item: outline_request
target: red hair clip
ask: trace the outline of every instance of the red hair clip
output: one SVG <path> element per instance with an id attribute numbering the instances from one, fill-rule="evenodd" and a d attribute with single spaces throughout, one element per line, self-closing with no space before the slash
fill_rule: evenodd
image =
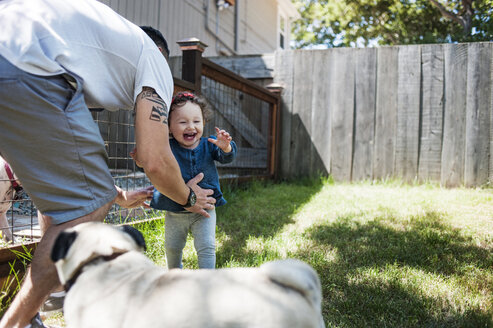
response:
<path id="1" fill-rule="evenodd" d="M 176 103 L 178 101 L 182 101 L 184 97 L 187 100 L 193 100 L 195 99 L 195 95 L 191 93 L 185 92 L 181 92 L 176 95 L 176 96 L 172 98 L 172 104 Z"/>

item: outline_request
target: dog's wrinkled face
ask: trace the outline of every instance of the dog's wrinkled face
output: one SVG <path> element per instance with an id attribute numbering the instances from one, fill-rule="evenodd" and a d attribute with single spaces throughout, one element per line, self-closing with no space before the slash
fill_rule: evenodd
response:
<path id="1" fill-rule="evenodd" d="M 127 226 L 123 226 L 116 229 L 114 226 L 97 222 L 88 222 L 76 226 L 60 233 L 55 242 L 52 250 L 51 257 L 56 266 L 60 281 L 63 284 L 70 280 L 79 269 L 90 261 L 99 257 L 106 257 L 131 251 L 141 251 L 145 250 L 145 241 L 141 233 L 134 228 Z"/>

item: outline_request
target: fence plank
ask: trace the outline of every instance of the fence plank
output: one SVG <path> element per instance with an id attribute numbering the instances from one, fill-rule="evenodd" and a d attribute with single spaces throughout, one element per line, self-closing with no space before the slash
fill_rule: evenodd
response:
<path id="1" fill-rule="evenodd" d="M 441 165 L 441 158 L 443 126 L 444 86 L 444 58 L 442 45 L 424 45 L 422 48 L 422 103 L 421 132 L 418 176 L 421 181 L 428 180 L 433 180 L 437 181 L 440 179 Z"/>
<path id="2" fill-rule="evenodd" d="M 445 45 L 444 51 L 445 67 L 445 83 L 447 87 L 445 90 L 445 100 L 443 139 L 441 181 L 442 185 L 450 187 L 458 186 L 463 183 L 464 163 L 465 131 L 466 118 L 465 114 L 466 104 L 466 91 L 468 44 L 451 45 Z"/>
<path id="3" fill-rule="evenodd" d="M 291 139 L 291 134 L 293 103 L 293 91 L 294 63 L 293 65 L 294 55 L 294 51 L 290 50 L 285 51 L 276 51 L 275 69 L 274 82 L 283 86 L 282 94 L 281 115 L 281 137 L 280 144 L 281 146 L 280 163 L 279 167 L 281 176 L 289 176 L 291 159 L 291 153 L 290 149 Z"/>
<path id="4" fill-rule="evenodd" d="M 335 180 L 344 181 L 349 181 L 351 177 L 353 134 L 354 104 L 354 68 L 353 49 L 344 48 L 339 49 L 333 49 L 332 73 L 330 85 L 332 86 L 330 91 L 331 127 L 331 174 Z"/>
<path id="5" fill-rule="evenodd" d="M 490 159 L 489 166 L 489 181 L 490 185 L 493 185 L 493 43 L 490 43 L 491 60 L 490 65 L 490 75 L 491 91 L 490 98 L 491 96 L 490 107 L 490 142 L 489 155 Z"/>
<path id="6" fill-rule="evenodd" d="M 329 91 L 331 88 L 330 82 L 331 70 L 331 58 L 332 53 L 324 50 L 318 50 L 313 53 L 314 71 L 314 80 L 317 81 L 313 86 L 312 113 L 312 141 L 315 147 L 312 156 L 312 165 L 311 169 L 313 173 L 327 174 L 330 170 L 330 152 L 331 140 L 330 129 L 331 123 L 329 101 Z"/>
<path id="7" fill-rule="evenodd" d="M 466 134 L 465 153 L 464 176 L 464 182 L 467 187 L 482 185 L 488 181 L 488 170 L 489 160 L 488 155 L 490 127 L 490 115 L 491 89 L 490 76 L 491 54 L 489 44 L 483 43 L 473 43 L 469 45 L 467 73 L 467 95 L 466 118 Z"/>
<path id="8" fill-rule="evenodd" d="M 310 176 L 317 176 L 328 171 L 326 170 L 315 142 L 314 136 L 321 132 L 322 132 L 321 139 L 318 143 L 323 140 L 325 133 L 319 123 L 320 115 L 327 116 L 324 109 L 328 104 L 324 101 L 329 97 L 324 97 L 324 92 L 326 90 L 326 84 L 327 78 L 324 74 L 327 69 L 320 64 L 324 64 L 322 55 L 324 51 L 322 50 L 311 50 L 312 72 L 312 83 L 310 92 L 311 98 L 305 100 L 309 103 L 311 99 L 311 104 L 309 104 L 310 116 L 306 118 L 310 120 L 308 133 L 308 137 L 310 140 L 309 148 L 310 164 L 308 168 Z"/>
<path id="9" fill-rule="evenodd" d="M 398 69 L 398 57 L 399 47 L 384 47 L 378 49 L 377 83 L 376 92 L 375 138 L 375 146 L 373 160 L 373 178 L 380 179 L 394 175 L 395 148 L 395 141 L 397 126 L 397 103 Z"/>
<path id="10" fill-rule="evenodd" d="M 355 53 L 355 99 L 354 150 L 352 172 L 352 180 L 372 179 L 372 163 L 374 139 L 376 96 L 376 70 L 377 48 L 367 48 L 365 49 L 357 49 Z"/>
<path id="11" fill-rule="evenodd" d="M 291 141 L 292 139 L 291 150 L 292 154 L 291 173 L 295 176 L 306 175 L 309 171 L 311 164 L 311 150 L 312 144 L 310 135 L 311 131 L 311 116 L 312 112 L 311 108 L 313 93 L 312 85 L 313 77 L 313 51 L 294 51 L 294 81 L 296 81 L 296 86 L 293 91 L 293 113 L 291 129 Z M 303 84 L 298 82 L 303 80 Z"/>
<path id="12" fill-rule="evenodd" d="M 397 119 L 397 127 L 395 169 L 396 173 L 406 181 L 412 181 L 417 177 L 419 141 L 420 95 L 421 64 L 420 59 L 421 46 L 403 46 L 399 48 L 398 77 Z"/>

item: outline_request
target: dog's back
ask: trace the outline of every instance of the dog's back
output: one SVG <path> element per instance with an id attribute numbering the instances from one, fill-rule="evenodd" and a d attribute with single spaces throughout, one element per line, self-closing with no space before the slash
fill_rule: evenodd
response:
<path id="1" fill-rule="evenodd" d="M 152 327 L 231 328 L 235 327 L 252 328 L 266 327 L 271 328 L 324 328 L 321 310 L 321 289 L 318 274 L 308 265 L 298 260 L 283 260 L 265 263 L 259 268 L 228 268 L 213 270 L 185 270 L 175 269 L 167 271 L 157 266 L 139 251 L 145 243 L 143 237 L 134 229 L 123 229 L 96 223 L 85 223 L 60 234 L 51 253 L 61 281 L 71 287 L 65 299 L 64 312 L 68 328 L 143 328 Z"/>
<path id="2" fill-rule="evenodd" d="M 314 309 L 321 309 L 322 296 L 321 289 L 321 284 L 318 275 L 313 268 L 304 262 L 292 259 L 288 259 L 264 263 L 260 268 L 272 281 L 279 284 L 292 289 L 302 294 Z M 324 323 L 320 312 L 320 327 L 324 327 Z"/>
<path id="3" fill-rule="evenodd" d="M 318 277 L 311 267 L 299 261 L 289 260 L 270 262 L 258 268 L 232 268 L 213 270 L 185 270 L 175 269 L 168 271 L 155 266 L 142 254 L 133 252 L 121 256 L 112 263 L 102 263 L 100 267 L 92 269 L 81 275 L 78 282 L 68 294 L 66 300 L 65 315 L 70 327 L 96 327 L 104 323 L 105 327 L 131 328 L 150 327 L 193 327 L 208 328 L 216 327 L 325 328 L 321 312 L 321 292 Z"/>

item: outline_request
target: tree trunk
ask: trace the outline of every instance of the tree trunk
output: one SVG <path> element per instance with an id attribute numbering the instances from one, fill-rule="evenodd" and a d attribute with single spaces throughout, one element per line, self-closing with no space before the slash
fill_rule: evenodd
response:
<path id="1" fill-rule="evenodd" d="M 474 10 L 472 6 L 473 0 L 462 0 L 462 10 L 457 14 L 450 11 L 444 6 L 436 0 L 429 0 L 433 5 L 438 8 L 442 16 L 459 24 L 463 27 L 464 35 L 468 36 L 471 34 L 472 26 L 472 18 L 474 14 Z"/>

